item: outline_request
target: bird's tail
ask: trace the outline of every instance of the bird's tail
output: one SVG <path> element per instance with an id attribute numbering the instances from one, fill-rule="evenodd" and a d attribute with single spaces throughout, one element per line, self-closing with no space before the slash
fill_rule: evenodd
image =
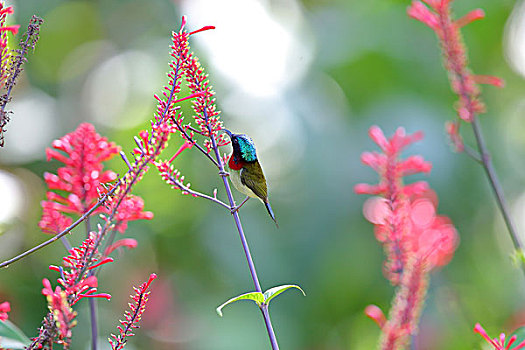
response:
<path id="1" fill-rule="evenodd" d="M 272 209 L 268 201 L 266 200 L 264 203 L 268 212 L 272 219 L 275 223 L 277 227 L 278 229 L 279 227 L 279 226 L 276 219 Z"/>

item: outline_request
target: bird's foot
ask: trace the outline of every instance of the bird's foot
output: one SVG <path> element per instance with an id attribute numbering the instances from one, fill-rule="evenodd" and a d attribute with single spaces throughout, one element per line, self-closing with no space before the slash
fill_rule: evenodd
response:
<path id="1" fill-rule="evenodd" d="M 219 175 L 222 177 L 227 177 L 231 175 L 227 172 L 225 171 L 219 171 Z"/>

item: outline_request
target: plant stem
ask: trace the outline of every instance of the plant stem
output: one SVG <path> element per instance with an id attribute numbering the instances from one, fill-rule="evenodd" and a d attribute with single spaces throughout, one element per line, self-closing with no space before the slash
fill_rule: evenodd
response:
<path id="1" fill-rule="evenodd" d="M 98 327 L 97 322 L 97 311 L 96 300 L 93 298 L 89 298 L 90 318 L 91 332 L 91 336 L 92 340 L 91 347 L 92 350 L 97 350 Z M 91 229 L 90 223 L 89 216 L 85 219 L 86 233 L 86 237 L 90 237 L 89 236 Z"/>
<path id="2" fill-rule="evenodd" d="M 518 236 L 517 231 L 511 217 L 501 184 L 493 166 L 490 153 L 486 145 L 478 118 L 474 115 L 472 122 L 472 126 L 477 143 L 480 155 L 481 155 L 481 161 L 487 175 L 490 184 L 496 198 L 496 201 L 501 212 L 514 246 L 520 255 L 523 251 L 523 245 Z M 525 274 L 525 264 L 521 258 L 520 260 L 520 265 L 523 273 Z"/>
<path id="3" fill-rule="evenodd" d="M 257 274 L 256 270 L 250 251 L 242 226 L 238 212 L 237 210 L 232 214 L 238 231 L 252 278 L 256 291 L 262 293 L 262 291 Z M 221 158 L 217 144 L 208 122 L 207 112 L 204 110 L 204 116 L 207 124 L 212 145 L 219 168 L 219 173 L 222 178 L 231 209 L 235 209 L 235 204 L 230 185 L 227 178 L 227 174 L 225 171 L 223 162 Z M 260 309 L 262 313 L 273 350 L 279 350 L 276 336 L 270 318 L 267 305 L 262 305 Z"/>
<path id="4" fill-rule="evenodd" d="M 92 344 L 91 349 L 93 350 L 97 350 L 98 327 L 97 324 L 97 313 L 96 302 L 95 298 L 89 298 L 90 313 L 91 325 L 91 330 Z"/>

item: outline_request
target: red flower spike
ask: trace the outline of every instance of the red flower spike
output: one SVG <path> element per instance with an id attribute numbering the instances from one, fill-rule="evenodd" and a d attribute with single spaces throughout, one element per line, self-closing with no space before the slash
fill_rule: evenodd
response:
<path id="1" fill-rule="evenodd" d="M 143 283 L 139 288 L 134 287 L 135 293 L 132 297 L 133 302 L 129 304 L 130 310 L 125 312 L 125 320 L 120 321 L 121 325 L 117 327 L 120 333 L 118 336 L 113 334 L 109 340 L 112 350 L 122 350 L 127 341 L 127 338 L 134 335 L 132 330 L 140 327 L 138 324 L 140 322 L 143 312 L 145 311 L 150 292 L 148 289 L 151 283 L 158 276 L 154 273 L 149 276 L 148 281 Z"/>
<path id="2" fill-rule="evenodd" d="M 66 292 L 61 290 L 61 288 L 57 286 L 55 290 L 53 290 L 48 279 L 43 279 L 42 283 L 44 287 L 42 290 L 42 294 L 46 296 L 49 309 L 53 316 L 57 329 L 59 338 L 62 343 L 69 344 L 72 333 L 71 330 L 76 324 L 75 318 L 77 314 L 71 307 L 68 301 L 68 297 Z"/>
<path id="3" fill-rule="evenodd" d="M 99 135 L 91 124 L 83 123 L 73 132 L 52 143 L 54 149 L 47 149 L 46 152 L 48 160 L 55 159 L 66 165 L 58 169 L 57 175 L 46 173 L 44 178 L 49 188 L 69 192 L 67 197 L 58 196 L 52 192 L 47 193 L 48 200 L 42 202 L 44 213 L 39 225 L 45 233 L 56 233 L 60 232 L 71 223 L 70 219 L 61 215 L 61 213 L 73 213 L 82 216 L 98 199 L 98 191 L 99 185 L 108 183 L 116 179 L 116 174 L 111 171 L 103 171 L 102 162 L 111 158 L 120 151 L 117 146 Z M 102 207 L 95 212 L 103 212 Z"/>
<path id="4" fill-rule="evenodd" d="M 10 303 L 6 301 L 7 302 L 0 303 L 0 321 L 5 321 L 9 318 L 8 317 L 7 313 L 11 311 L 10 304 Z"/>
<path id="5" fill-rule="evenodd" d="M 495 350 L 517 350 L 525 348 L 525 340 L 516 346 L 511 348 L 517 338 L 514 334 L 508 341 L 505 346 L 505 334 L 501 332 L 499 339 L 497 338 L 491 339 L 486 332 L 482 326 L 477 322 L 474 328 L 474 332 L 480 334 L 487 342 L 493 346 Z"/>

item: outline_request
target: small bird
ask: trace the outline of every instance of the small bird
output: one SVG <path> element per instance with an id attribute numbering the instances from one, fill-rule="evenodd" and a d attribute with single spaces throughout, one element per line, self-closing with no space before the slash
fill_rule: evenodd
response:
<path id="1" fill-rule="evenodd" d="M 264 203 L 269 214 L 274 222 L 278 226 L 275 216 L 269 203 L 267 185 L 263 171 L 257 157 L 255 146 L 251 138 L 244 134 L 235 134 L 226 129 L 222 129 L 229 135 L 232 143 L 233 151 L 228 161 L 228 165 L 231 170 L 230 177 L 233 184 L 236 189 L 247 196 L 243 202 L 232 211 L 233 212 L 239 209 L 250 197 L 254 198 L 258 198 Z"/>

